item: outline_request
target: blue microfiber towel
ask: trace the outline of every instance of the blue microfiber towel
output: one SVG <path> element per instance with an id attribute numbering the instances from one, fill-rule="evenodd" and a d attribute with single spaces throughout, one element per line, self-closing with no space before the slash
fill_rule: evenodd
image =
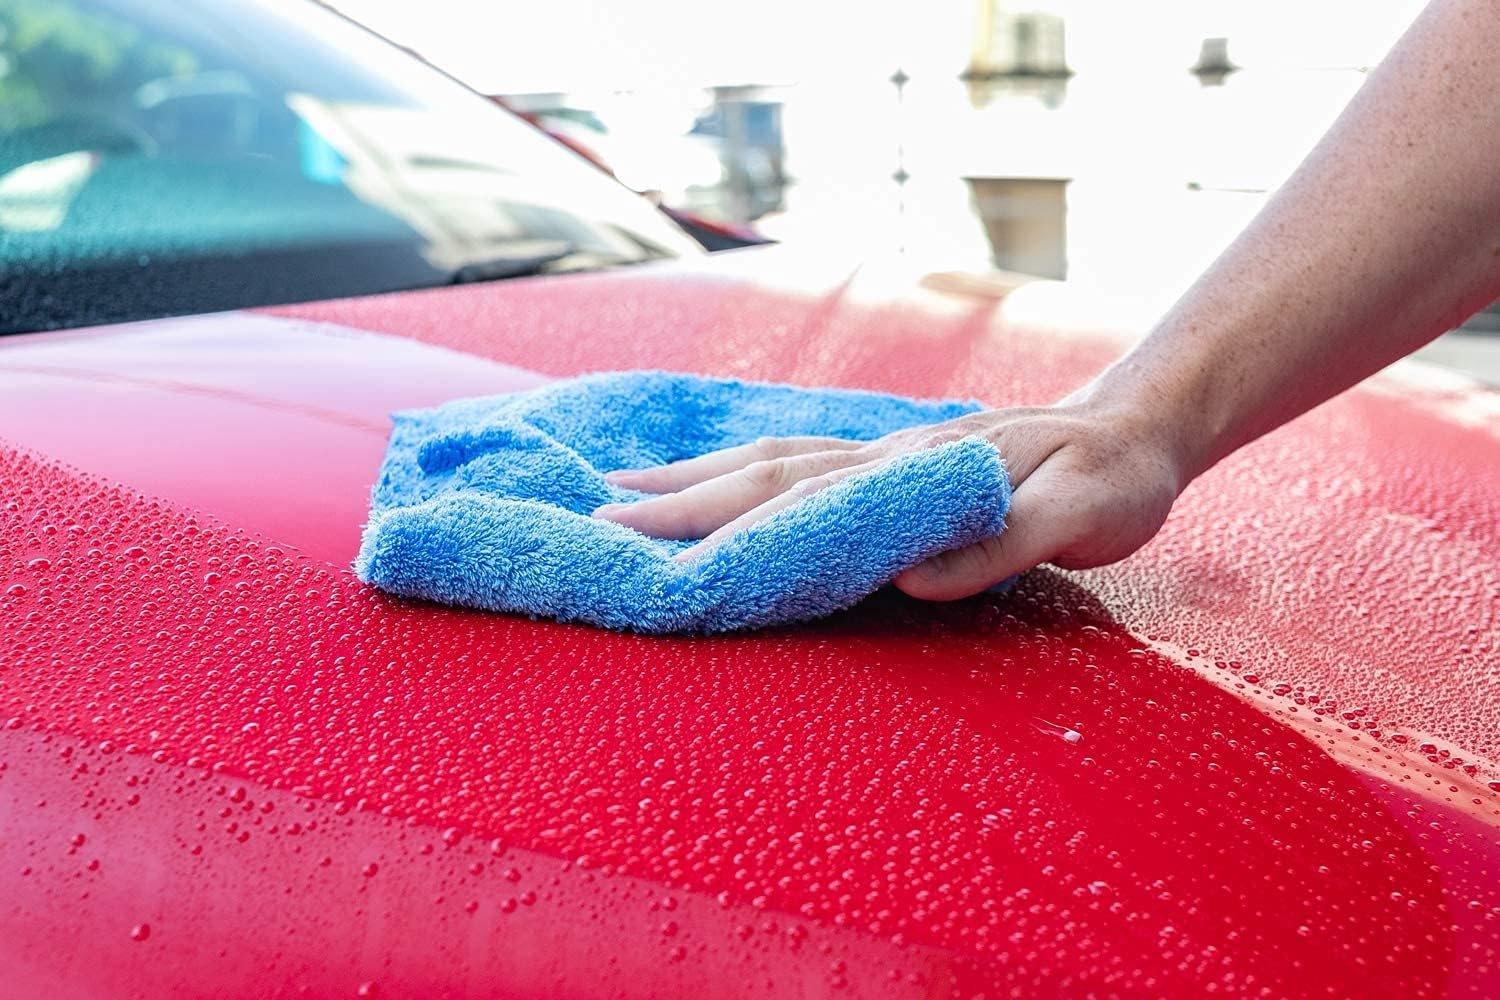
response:
<path id="1" fill-rule="evenodd" d="M 810 435 L 869 440 L 902 428 L 952 419 L 980 408 L 973 402 L 926 402 L 860 391 L 800 388 L 659 372 L 629 372 L 577 378 L 518 393 L 455 401 L 436 408 L 398 412 L 355 567 L 360 579 L 396 594 L 469 607 L 530 614 L 646 633 L 723 632 L 814 619 L 855 604 L 904 570 L 942 551 L 1000 533 L 1012 492 L 1002 461 L 990 443 L 971 437 L 910 454 L 824 489 L 735 535 L 689 563 L 672 563 L 671 556 L 692 543 L 656 539 L 589 514 L 604 503 L 638 500 L 645 494 L 612 486 L 602 476 L 612 469 L 649 467 L 772 436 Z"/>

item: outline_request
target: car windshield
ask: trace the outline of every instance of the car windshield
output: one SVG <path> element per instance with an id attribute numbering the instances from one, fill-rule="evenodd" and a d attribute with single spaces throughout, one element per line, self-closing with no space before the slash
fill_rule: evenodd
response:
<path id="1" fill-rule="evenodd" d="M 606 266 L 698 252 L 694 244 L 653 207 L 518 118 L 398 49 L 309 0 L 0 0 L 0 333 L 45 329 L 491 279 L 548 270 Z"/>

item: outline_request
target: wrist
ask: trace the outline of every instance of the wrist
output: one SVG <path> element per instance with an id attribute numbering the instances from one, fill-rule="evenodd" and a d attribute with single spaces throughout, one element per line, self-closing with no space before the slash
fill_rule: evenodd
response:
<path id="1" fill-rule="evenodd" d="M 1211 405 L 1214 394 L 1203 378 L 1194 378 L 1191 372 L 1166 371 L 1138 356 L 1138 350 L 1121 359 L 1063 402 L 1080 407 L 1127 438 L 1159 451 L 1176 471 L 1180 490 L 1222 457 L 1222 447 L 1228 436 L 1228 419 Z"/>

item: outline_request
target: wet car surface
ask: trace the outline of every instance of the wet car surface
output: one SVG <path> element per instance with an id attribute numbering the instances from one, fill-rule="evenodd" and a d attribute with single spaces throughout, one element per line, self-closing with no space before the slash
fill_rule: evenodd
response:
<path id="1" fill-rule="evenodd" d="M 958 295 L 881 272 L 759 249 L 723 258 L 0 339 L 0 748 L 0 947 L 18 995 L 612 996 L 1347 995 L 1486 996 L 1500 992 L 1500 404 L 1492 391 L 1402 366 L 1240 452 L 1190 487 L 1159 538 L 1125 564 L 1084 574 L 1037 570 L 1008 593 L 935 607 L 887 593 L 821 623 L 742 636 L 658 639 L 396 601 L 359 584 L 348 571 L 391 410 L 603 368 L 652 367 L 1013 403 L 1045 401 L 1081 382 L 1122 350 L 1118 335 L 1065 329 L 1044 295 Z"/>

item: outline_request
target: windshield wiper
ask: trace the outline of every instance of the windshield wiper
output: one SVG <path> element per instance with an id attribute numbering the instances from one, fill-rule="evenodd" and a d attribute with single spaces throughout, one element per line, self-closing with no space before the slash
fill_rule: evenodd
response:
<path id="1" fill-rule="evenodd" d="M 462 284 L 482 282 L 541 274 L 548 266 L 578 254 L 579 246 L 567 241 L 554 240 L 550 241 L 528 241 L 528 250 L 466 263 L 454 270 L 450 278 L 451 284 Z"/>
<path id="2" fill-rule="evenodd" d="M 537 275 L 554 271 L 578 271 L 638 263 L 639 259 L 620 254 L 590 250 L 570 241 L 558 240 L 527 240 L 525 250 L 467 263 L 455 269 L 450 278 L 451 284 L 466 284 Z"/>

